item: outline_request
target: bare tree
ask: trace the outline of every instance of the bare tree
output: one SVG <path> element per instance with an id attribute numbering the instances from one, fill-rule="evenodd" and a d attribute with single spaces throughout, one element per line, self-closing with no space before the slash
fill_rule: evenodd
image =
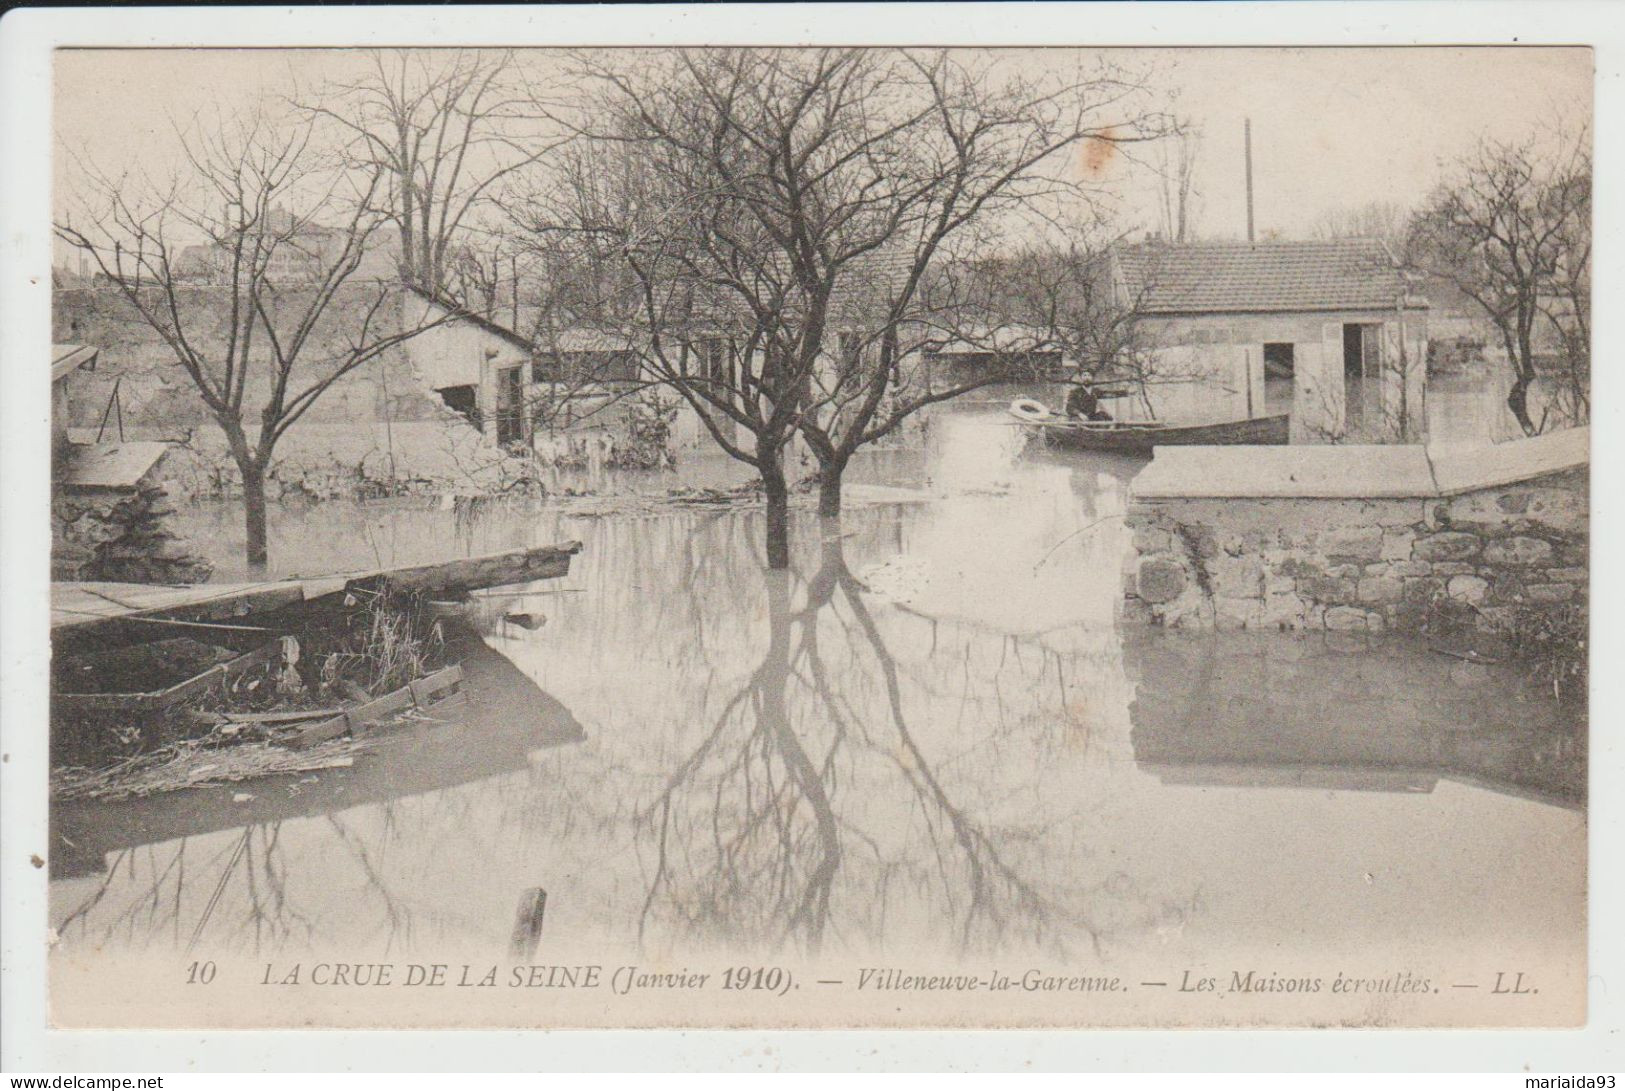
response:
<path id="1" fill-rule="evenodd" d="M 1088 149 L 1096 160 L 1165 129 L 1165 120 L 1141 107 L 1144 81 L 1111 66 L 1039 82 L 953 53 L 826 49 L 697 51 L 633 66 L 590 62 L 588 72 L 602 89 L 590 134 L 622 154 L 597 172 L 599 197 L 570 219 L 615 241 L 640 287 L 653 372 L 687 399 L 720 447 L 759 471 L 768 503 L 768 565 L 789 563 L 785 447 L 798 432 L 819 463 L 821 513 L 839 514 L 841 477 L 855 451 L 890 434 L 918 410 L 1007 377 L 997 369 L 935 386 L 918 350 L 951 325 L 942 318 L 955 304 L 928 275 L 933 265 L 990 249 L 1021 215 L 1089 199 L 1086 177 L 1063 153 Z"/>
<path id="2" fill-rule="evenodd" d="M 1166 353 L 1153 323 L 1147 320 L 1147 305 L 1160 280 L 1159 246 L 1140 247 L 1135 277 L 1117 277 L 1115 257 L 1127 247 L 1124 237 L 1103 232 L 1098 225 L 1072 225 L 1057 239 L 1026 246 L 984 265 L 977 273 L 985 283 L 971 294 L 985 301 L 974 310 L 998 317 L 990 329 L 998 351 L 1006 355 L 1036 357 L 1047 354 L 1138 401 L 1149 417 L 1156 418 L 1156 388 L 1213 379 L 1196 360 L 1180 360 Z"/>
<path id="3" fill-rule="evenodd" d="M 394 306 L 395 284 L 357 277 L 383 219 L 373 210 L 382 176 L 336 168 L 319 154 L 312 121 L 274 117 L 261 110 L 238 117 L 214 119 L 181 136 L 185 163 L 167 183 L 105 174 L 81 159 L 81 208 L 55 224 L 56 237 L 89 257 L 104 278 L 158 334 L 220 428 L 241 478 L 245 504 L 247 562 L 262 569 L 268 562 L 265 481 L 277 444 L 333 385 L 421 331 L 403 326 Z"/>
<path id="4" fill-rule="evenodd" d="M 1556 182 L 1557 191 L 1552 196 L 1554 205 L 1572 210 L 1563 217 L 1555 241 L 1557 255 L 1540 300 L 1541 313 L 1559 339 L 1563 363 L 1557 409 L 1564 419 L 1577 424 L 1589 420 L 1590 401 L 1591 219 L 1592 163 L 1589 148 L 1585 148 L 1572 168 Z"/>
<path id="5" fill-rule="evenodd" d="M 1411 215 L 1410 210 L 1397 202 L 1377 200 L 1353 207 L 1332 209 L 1322 213 L 1314 222 L 1309 232 L 1313 238 L 1326 240 L 1349 239 L 1379 239 L 1398 248 L 1404 244 Z"/>
<path id="6" fill-rule="evenodd" d="M 1572 391 L 1575 408 L 1583 411 L 1589 400 L 1589 302 L 1591 162 L 1588 129 L 1542 141 L 1532 138 L 1517 143 L 1483 142 L 1457 164 L 1455 177 L 1439 187 L 1411 223 L 1407 260 L 1423 273 L 1448 280 L 1479 305 L 1499 332 L 1514 377 L 1506 404 L 1526 434 L 1537 434 L 1546 424 L 1546 415 L 1535 421 L 1529 407 L 1529 389 L 1537 378 L 1538 329 L 1543 318 L 1554 325 L 1567 360 L 1566 378 L 1580 387 Z"/>
<path id="7" fill-rule="evenodd" d="M 1177 132 L 1166 139 L 1157 142 L 1157 169 L 1161 198 L 1159 210 L 1163 235 L 1176 244 L 1188 243 L 1195 237 L 1195 219 L 1198 211 L 1197 198 L 1193 185 L 1203 139 L 1201 129 L 1189 120 L 1179 122 Z"/>
<path id="8" fill-rule="evenodd" d="M 378 50 L 370 53 L 370 71 L 357 81 L 333 83 L 303 110 L 337 124 L 348 137 L 344 151 L 352 166 L 377 173 L 385 180 L 378 199 L 399 234 L 401 270 L 404 281 L 435 293 L 446 294 L 461 286 L 454 272 L 469 272 L 466 256 L 457 270 L 459 246 L 469 245 L 481 210 L 497 199 L 503 183 L 549 153 L 559 142 L 545 135 L 546 108 L 509 51 Z"/>

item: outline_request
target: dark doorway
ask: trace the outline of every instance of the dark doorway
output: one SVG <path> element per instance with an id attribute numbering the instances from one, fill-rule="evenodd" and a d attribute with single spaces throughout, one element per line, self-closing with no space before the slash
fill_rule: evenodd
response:
<path id="1" fill-rule="evenodd" d="M 1367 401 L 1371 398 L 1373 384 L 1369 381 L 1378 377 L 1374 350 L 1378 326 L 1346 322 L 1343 326 L 1343 354 L 1345 385 L 1345 424 L 1349 431 L 1357 430 L 1366 423 Z"/>
<path id="2" fill-rule="evenodd" d="M 1364 354 L 1363 350 L 1364 338 L 1361 325 L 1349 323 L 1343 325 L 1343 350 L 1345 374 L 1346 379 L 1364 379 Z"/>
<path id="3" fill-rule="evenodd" d="M 1291 411 L 1294 397 L 1295 369 L 1295 352 L 1293 343 L 1264 343 L 1263 356 L 1266 416 Z"/>
<path id="4" fill-rule="evenodd" d="M 506 447 L 524 442 L 525 438 L 523 392 L 523 369 L 518 367 L 500 369 L 497 373 L 497 442 L 499 446 Z"/>

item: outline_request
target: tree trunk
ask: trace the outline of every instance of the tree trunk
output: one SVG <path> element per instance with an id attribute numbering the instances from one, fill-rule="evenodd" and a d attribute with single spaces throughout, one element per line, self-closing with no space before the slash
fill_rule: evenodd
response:
<path id="1" fill-rule="evenodd" d="M 828 461 L 819 470 L 819 499 L 818 514 L 824 518 L 839 518 L 842 508 L 841 485 L 847 463 L 845 458 Z"/>
<path id="2" fill-rule="evenodd" d="M 1530 379 L 1520 372 L 1511 387 L 1506 400 L 1506 404 L 1526 436 L 1536 435 L 1536 427 L 1529 415 L 1527 400 L 1527 395 Z"/>
<path id="3" fill-rule="evenodd" d="M 761 476 L 764 484 L 766 521 L 766 549 L 767 567 L 771 570 L 787 569 L 790 565 L 789 492 L 782 468 L 776 461 L 762 467 Z"/>
<path id="4" fill-rule="evenodd" d="M 246 547 L 246 563 L 251 571 L 258 574 L 264 574 L 268 567 L 267 505 L 265 489 L 265 468 L 252 460 L 239 465 L 241 475 L 245 509 Z"/>
<path id="5" fill-rule="evenodd" d="M 1515 354 L 1512 361 L 1516 377 L 1507 397 L 1507 405 L 1527 437 L 1537 434 L 1537 427 L 1530 417 L 1528 407 L 1528 390 L 1535 378 L 1532 347 L 1529 330 L 1529 322 L 1520 318 L 1516 333 Z"/>

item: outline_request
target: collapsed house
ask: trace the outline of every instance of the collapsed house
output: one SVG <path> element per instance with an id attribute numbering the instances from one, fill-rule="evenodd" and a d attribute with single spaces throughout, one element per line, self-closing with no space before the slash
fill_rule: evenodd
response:
<path id="1" fill-rule="evenodd" d="M 404 324 L 423 329 L 402 345 L 408 360 L 445 406 L 459 414 L 480 433 L 484 445 L 504 450 L 527 449 L 555 455 L 562 436 L 611 450 L 636 428 L 632 419 L 639 411 L 634 394 L 644 386 L 640 346 L 624 332 L 583 326 L 570 327 L 537 340 L 491 318 L 415 287 L 403 292 Z M 671 434 L 677 446 L 691 445 L 700 439 L 698 421 L 679 412 Z"/>

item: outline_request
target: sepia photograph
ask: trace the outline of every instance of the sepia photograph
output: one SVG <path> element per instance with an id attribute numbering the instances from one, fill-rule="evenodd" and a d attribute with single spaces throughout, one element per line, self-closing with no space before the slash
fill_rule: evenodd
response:
<path id="1" fill-rule="evenodd" d="M 805 45 L 57 48 L 50 57 L 50 450 L 50 517 L 48 744 L 46 1014 L 52 1028 L 1577 1028 L 1587 1024 L 1593 49 L 1576 46 L 1093 47 L 1077 32 L 1027 47 Z"/>

